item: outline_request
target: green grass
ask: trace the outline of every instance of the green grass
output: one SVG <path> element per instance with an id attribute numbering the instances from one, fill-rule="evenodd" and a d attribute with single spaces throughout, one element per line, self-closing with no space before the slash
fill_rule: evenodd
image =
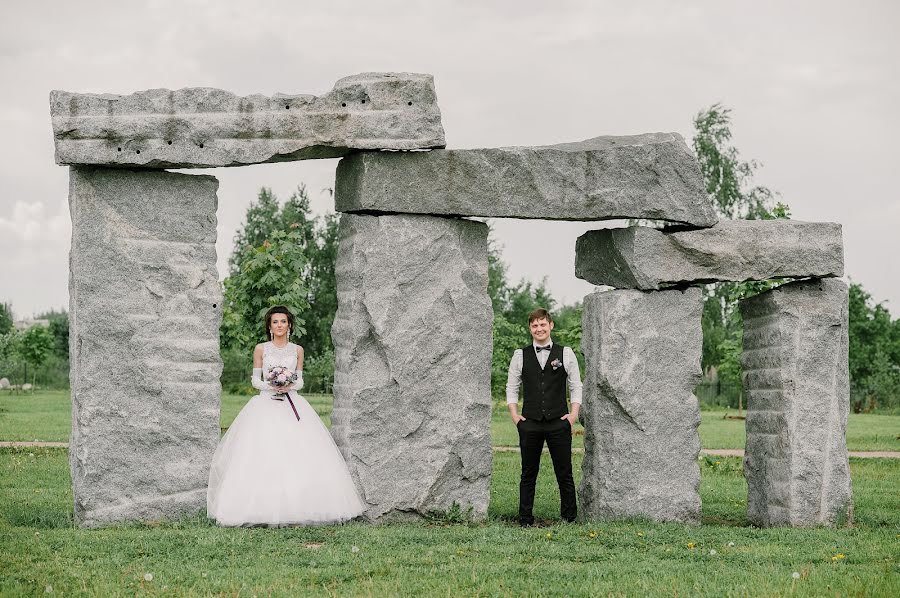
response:
<path id="1" fill-rule="evenodd" d="M 542 594 L 575 596 L 626 595 L 852 595 L 899 596 L 900 464 L 885 459 L 851 460 L 857 524 L 841 530 L 756 529 L 745 524 L 746 489 L 737 458 L 702 459 L 703 526 L 698 527 L 640 522 L 590 525 L 564 525 L 543 521 L 544 527 L 521 529 L 510 523 L 516 512 L 518 455 L 496 452 L 488 521 L 481 524 L 400 524 L 376 526 L 363 524 L 297 529 L 221 529 L 199 517 L 176 522 L 85 530 L 72 527 L 67 451 L 63 449 L 0 449 L 0 595 L 41 595 L 49 584 L 58 595 L 428 595 L 457 596 Z M 558 497 L 546 457 L 538 488 L 535 514 L 544 520 L 558 517 Z M 580 456 L 575 456 L 576 473 L 580 471 Z"/>
<path id="2" fill-rule="evenodd" d="M 19 441 L 68 441 L 70 426 L 70 402 L 68 392 L 49 391 L 26 395 L 0 394 L 0 440 Z M 848 449 L 858 451 L 900 451 L 900 415 L 850 414 L 847 433 Z M 702 411 L 700 429 L 701 441 L 703 448 L 722 448 L 743 449 L 745 444 L 744 420 L 724 419 L 725 413 L 735 415 L 736 411 Z M 497 446 L 518 446 L 517 433 L 509 418 L 505 405 L 495 402 L 491 425 L 492 442 Z M 221 426 L 225 429 L 250 397 L 238 395 L 223 395 L 221 411 Z M 331 395 L 304 395 L 327 424 L 330 425 Z M 583 427 L 575 424 L 573 446 L 583 447 Z"/>

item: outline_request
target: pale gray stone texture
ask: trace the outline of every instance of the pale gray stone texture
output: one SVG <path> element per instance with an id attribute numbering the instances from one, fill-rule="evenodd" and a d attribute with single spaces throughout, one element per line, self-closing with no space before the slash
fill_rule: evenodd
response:
<path id="1" fill-rule="evenodd" d="M 216 178 L 152 171 L 74 167 L 70 169 L 70 209 L 74 228 L 70 258 L 70 332 L 72 423 L 69 450 L 76 522 L 87 527 L 120 521 L 147 521 L 201 512 L 205 506 L 208 468 L 219 437 L 220 359 L 218 346 L 222 299 L 216 268 Z"/>
<path id="2" fill-rule="evenodd" d="M 539 147 L 519 147 L 401 153 L 365 152 L 346 157 L 338 165 L 335 195 L 336 209 L 345 212 L 382 213 L 409 213 L 564 220 L 602 220 L 622 218 L 643 218 L 710 227 L 716 222 L 696 160 L 681 137 L 673 132 L 620 137 L 599 137 L 581 142 Z"/>
<path id="3" fill-rule="evenodd" d="M 584 521 L 618 520 L 635 517 L 698 524 L 700 519 L 699 474 L 698 464 L 700 411 L 693 391 L 700 379 L 702 294 L 699 288 L 650 292 L 614 290 L 590 294 L 584 299 L 582 348 L 585 358 L 583 421 L 585 429 L 585 450 L 582 479 L 579 490 L 580 518 Z"/>
<path id="4" fill-rule="evenodd" d="M 406 150 L 446 146 L 432 75 L 410 73 L 365 73 L 340 79 L 332 91 L 322 96 L 277 94 L 273 96 L 253 95 L 243 97 L 213 88 L 154 89 L 123 96 L 110 94 L 80 94 L 61 91 L 51 91 L 50 102 L 57 163 L 166 168 L 229 166 L 343 156 L 353 150 Z"/>
<path id="5" fill-rule="evenodd" d="M 744 392 L 747 399 L 745 474 L 748 486 L 748 520 L 757 526 L 832 526 L 848 524 L 852 521 L 852 493 L 846 441 L 846 428 L 849 406 L 848 335 L 848 287 L 843 281 L 832 279 L 814 279 L 790 283 L 742 301 L 740 307 L 744 323 L 742 364 Z"/>
<path id="6" fill-rule="evenodd" d="M 838 277 L 844 275 L 841 224 L 779 220 L 725 220 L 705 229 L 670 232 L 640 226 L 590 231 L 580 236 L 576 244 L 576 276 L 597 285 L 650 290 L 688 283 L 695 284 L 722 281 L 764 280 L 773 278 Z"/>
<path id="7" fill-rule="evenodd" d="M 338 308 L 332 331 L 336 354 L 332 434 L 345 458 L 367 507 L 365 517 L 372 522 L 417 518 L 431 511 L 447 511 L 455 503 L 477 520 L 485 517 L 489 500 L 492 455 L 490 437 L 490 389 L 492 308 L 487 292 L 487 225 L 475 221 L 414 215 L 376 216 L 343 214 L 340 223 L 340 243 L 336 269 Z"/>

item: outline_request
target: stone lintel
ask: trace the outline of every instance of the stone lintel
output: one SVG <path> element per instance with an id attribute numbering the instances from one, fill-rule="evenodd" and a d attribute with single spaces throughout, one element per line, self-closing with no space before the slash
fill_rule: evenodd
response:
<path id="1" fill-rule="evenodd" d="M 260 95 L 241 96 L 213 88 L 155 89 L 124 95 L 51 92 L 50 103 L 57 163 L 152 168 L 185 168 L 230 166 L 344 156 L 355 150 L 407 150 L 445 147 L 445 140 L 432 75 L 410 73 L 366 73 L 340 79 L 332 91 L 322 96 L 277 94 L 271 97 Z"/>
<path id="2" fill-rule="evenodd" d="M 339 163 L 335 191 L 336 210 L 345 212 L 376 213 L 416 213 L 421 214 L 585 221 L 631 218 L 643 218 L 711 227 L 717 220 L 707 198 L 701 174 L 695 158 L 680 135 L 671 132 L 620 137 L 599 137 L 581 142 L 538 147 L 518 147 L 402 153 L 365 152 L 346 157 Z"/>
<path id="3" fill-rule="evenodd" d="M 836 277 L 844 275 L 841 225 L 833 223 L 805 222 L 780 219 L 776 220 L 725 220 L 708 229 L 669 231 L 639 226 L 589 231 L 581 236 L 576 243 L 576 276 L 597 285 L 652 290 L 673 286 L 729 281 L 765 280 L 775 278 Z"/>

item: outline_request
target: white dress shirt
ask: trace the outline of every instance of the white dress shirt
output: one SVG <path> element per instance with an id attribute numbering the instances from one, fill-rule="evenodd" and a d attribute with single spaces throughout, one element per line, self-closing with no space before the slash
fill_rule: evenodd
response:
<path id="1" fill-rule="evenodd" d="M 571 402 L 581 404 L 582 400 L 582 384 L 578 362 L 573 350 L 568 347 L 563 347 L 563 366 L 567 374 L 567 383 Z M 517 349 L 512 356 L 508 372 L 508 380 L 506 388 L 507 404 L 518 403 L 519 391 L 521 385 L 523 361 L 523 349 Z M 531 350 L 535 351 L 539 364 L 543 368 L 546 364 L 550 351 L 536 351 L 537 345 L 533 343 Z M 547 347 L 553 347 L 552 340 Z"/>

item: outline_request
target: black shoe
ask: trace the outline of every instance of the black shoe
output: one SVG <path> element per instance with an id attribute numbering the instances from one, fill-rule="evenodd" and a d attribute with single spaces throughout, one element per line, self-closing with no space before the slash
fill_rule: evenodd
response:
<path id="1" fill-rule="evenodd" d="M 568 518 L 564 517 L 563 520 L 568 523 L 574 523 L 576 522 L 576 518 Z"/>
<path id="2" fill-rule="evenodd" d="M 535 524 L 533 519 L 525 519 L 523 518 L 519 520 L 519 525 L 524 528 L 531 527 Z"/>

